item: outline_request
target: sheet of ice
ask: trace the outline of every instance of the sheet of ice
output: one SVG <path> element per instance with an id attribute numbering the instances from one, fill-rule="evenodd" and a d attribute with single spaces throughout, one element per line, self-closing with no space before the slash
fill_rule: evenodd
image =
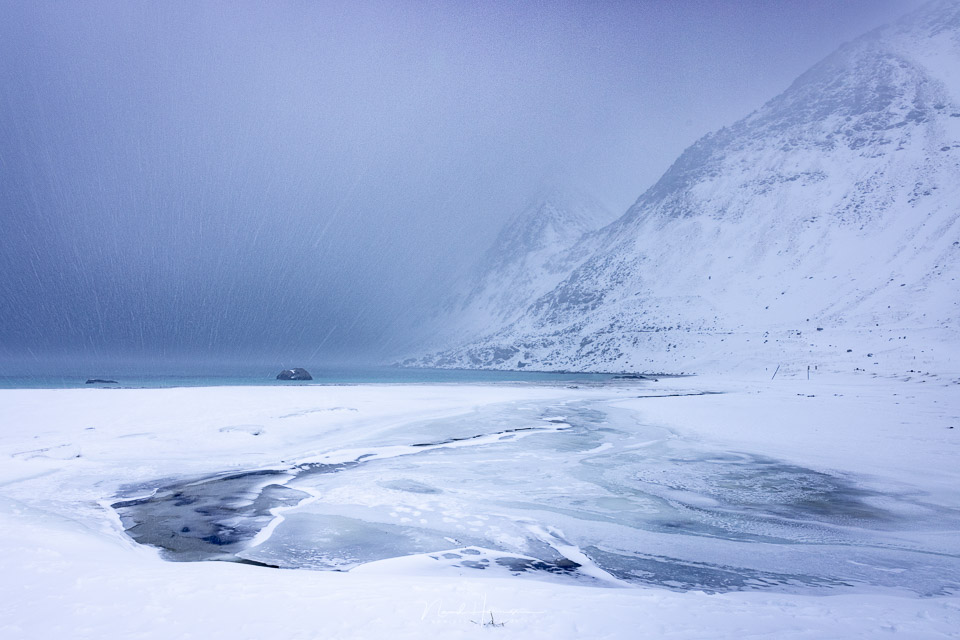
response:
<path id="1" fill-rule="evenodd" d="M 787 590 L 864 586 L 905 588 L 927 596 L 960 587 L 960 542 L 950 534 L 960 528 L 960 511 L 930 503 L 908 492 L 872 489 L 869 479 L 815 470 L 759 454 L 713 450 L 664 428 L 638 424 L 632 412 L 610 408 L 602 401 L 539 405 L 534 412 L 519 412 L 516 405 L 492 407 L 492 411 L 407 427 L 415 435 L 429 430 L 439 440 L 464 431 L 464 421 L 479 429 L 486 424 L 535 424 L 563 414 L 562 429 L 518 431 L 464 438 L 444 445 L 419 444 L 423 447 L 372 449 L 336 474 L 300 473 L 288 485 L 310 491 L 317 499 L 290 511 L 268 540 L 238 553 L 243 558 L 285 567 L 343 569 L 399 555 L 437 553 L 453 567 L 484 568 L 457 555 L 459 547 L 468 546 L 527 557 L 553 579 L 558 561 L 571 569 L 559 574 L 571 580 L 602 577 L 611 581 L 713 591 L 768 588 Z M 532 565 L 514 573 L 539 575 Z"/>
<path id="2" fill-rule="evenodd" d="M 143 498 L 143 484 L 123 490 L 135 496 L 112 503 L 131 537 L 164 550 L 165 557 L 178 560 L 233 559 L 279 567 L 344 570 L 397 556 L 423 554 L 456 568 L 514 567 L 513 575 L 617 584 L 641 584 L 712 591 L 759 589 L 793 590 L 894 587 L 926 595 L 942 594 L 960 587 L 960 545 L 950 533 L 960 528 L 960 510 L 927 502 L 901 487 L 877 486 L 868 478 L 813 469 L 764 455 L 709 446 L 699 439 L 638 422 L 634 411 L 610 407 L 610 396 L 597 399 L 498 403 L 459 416 L 404 423 L 359 440 L 356 446 L 284 461 L 287 466 L 166 482 Z M 493 562 L 486 566 L 458 551 L 465 546 L 483 550 Z"/>

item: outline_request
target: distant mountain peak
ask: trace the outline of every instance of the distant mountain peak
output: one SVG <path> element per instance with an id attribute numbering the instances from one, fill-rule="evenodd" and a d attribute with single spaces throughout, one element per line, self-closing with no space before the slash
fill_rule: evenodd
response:
<path id="1" fill-rule="evenodd" d="M 557 252 L 570 246 L 586 233 L 600 228 L 613 221 L 617 217 L 590 195 L 568 188 L 556 188 L 541 193 L 515 214 L 503 228 L 481 263 L 484 270 L 489 271 L 510 262 L 523 259 L 524 255 L 544 250 Z"/>
<path id="2" fill-rule="evenodd" d="M 544 190 L 512 216 L 476 265 L 471 274 L 464 278 L 431 322 L 431 339 L 441 343 L 454 344 L 478 337 L 507 325 L 521 315 L 529 304 L 555 286 L 569 271 L 570 260 L 563 259 L 565 253 L 585 235 L 595 231 L 612 221 L 616 217 L 593 197 L 569 188 Z"/>

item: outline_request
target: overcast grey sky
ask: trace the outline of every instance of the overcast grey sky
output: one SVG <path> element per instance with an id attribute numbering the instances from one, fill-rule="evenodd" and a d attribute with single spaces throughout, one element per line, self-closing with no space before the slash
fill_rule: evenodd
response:
<path id="1" fill-rule="evenodd" d="M 0 0 L 0 356 L 52 356 L 260 357 L 293 360 L 371 357 L 390 341 L 397 310 L 428 303 L 446 277 L 477 257 L 510 214 L 546 187 L 569 184 L 622 212 L 695 138 L 747 115 L 836 46 L 919 5 L 911 0 L 849 0 L 629 2 L 409 2 Z"/>

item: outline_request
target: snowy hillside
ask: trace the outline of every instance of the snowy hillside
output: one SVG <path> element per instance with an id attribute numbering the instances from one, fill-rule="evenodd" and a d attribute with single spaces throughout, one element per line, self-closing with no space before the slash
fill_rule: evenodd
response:
<path id="1" fill-rule="evenodd" d="M 896 362 L 896 366 L 954 359 L 960 303 L 960 4 L 950 1 L 931 4 L 895 24 L 870 33 L 846 45 L 798 78 L 789 89 L 738 123 L 700 139 L 621 218 L 550 263 L 570 268 L 554 288 L 518 310 L 510 293 L 522 273 L 484 286 L 503 295 L 487 295 L 489 317 L 515 321 L 471 344 L 407 362 L 445 366 L 513 368 L 527 364 L 546 369 L 644 370 L 691 371 L 748 364 L 837 365 L 866 368 Z"/>
<path id="2" fill-rule="evenodd" d="M 569 250 L 585 235 L 613 221 L 615 216 L 601 204 L 585 194 L 555 190 L 538 198 L 514 215 L 479 262 L 442 307 L 437 317 L 431 323 L 431 339 L 457 344 L 480 337 L 494 328 L 505 327 L 522 316 L 527 306 L 554 288 L 577 266 L 590 256 L 583 254 L 572 254 Z"/>

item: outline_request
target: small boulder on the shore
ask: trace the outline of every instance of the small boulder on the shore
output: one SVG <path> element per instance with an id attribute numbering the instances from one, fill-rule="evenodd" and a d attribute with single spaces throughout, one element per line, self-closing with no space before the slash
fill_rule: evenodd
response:
<path id="1" fill-rule="evenodd" d="M 287 369 L 279 373 L 276 378 L 278 380 L 311 380 L 313 379 L 309 372 L 302 368 Z"/>
<path id="2" fill-rule="evenodd" d="M 85 384 L 118 384 L 118 382 L 114 380 L 103 379 L 99 379 L 95 378 L 96 379 L 88 379 Z"/>

